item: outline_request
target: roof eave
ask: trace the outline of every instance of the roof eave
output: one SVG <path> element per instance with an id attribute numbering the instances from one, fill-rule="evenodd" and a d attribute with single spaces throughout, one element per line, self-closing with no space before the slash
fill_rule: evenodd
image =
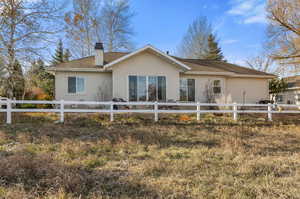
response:
<path id="1" fill-rule="evenodd" d="M 107 70 L 106 70 L 102 68 L 101 69 L 99 68 L 100 69 L 96 68 L 63 68 L 51 67 L 53 68 L 48 68 L 47 71 L 52 72 L 111 72 Z"/>
<path id="2" fill-rule="evenodd" d="M 232 72 L 214 72 L 198 71 L 188 71 L 183 74 L 200 75 L 210 75 L 221 76 L 238 77 L 244 77 L 259 78 L 263 78 L 272 79 L 278 77 L 275 75 L 257 75 L 243 74 L 239 74 Z"/>

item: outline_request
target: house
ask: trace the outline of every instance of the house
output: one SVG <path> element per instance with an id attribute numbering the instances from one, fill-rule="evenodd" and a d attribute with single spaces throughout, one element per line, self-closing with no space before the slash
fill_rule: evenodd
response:
<path id="1" fill-rule="evenodd" d="M 300 103 L 300 75 L 296 75 L 298 76 L 292 76 L 284 78 L 283 79 L 286 83 L 287 81 L 287 89 L 284 93 L 280 93 L 277 97 L 276 101 L 279 103 L 290 104 L 295 104 L 299 105 Z"/>
<path id="2" fill-rule="evenodd" d="M 121 98 L 127 101 L 193 101 L 206 102 L 229 103 L 256 103 L 260 100 L 269 98 L 268 81 L 276 76 L 225 62 L 195 59 L 186 59 L 173 56 L 163 52 L 150 45 L 129 53 L 119 52 L 104 52 L 102 43 L 95 44 L 95 56 L 87 57 L 60 64 L 50 67 L 49 71 L 55 74 L 55 95 L 57 100 L 94 101 L 109 101 L 115 98 Z"/>

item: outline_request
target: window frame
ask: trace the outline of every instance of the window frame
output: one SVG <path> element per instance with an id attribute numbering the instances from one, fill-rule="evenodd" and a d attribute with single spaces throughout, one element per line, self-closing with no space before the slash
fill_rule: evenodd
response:
<path id="1" fill-rule="evenodd" d="M 180 101 L 187 102 L 195 102 L 196 100 L 196 79 L 192 78 L 180 78 L 179 89 L 179 95 Z M 192 93 L 194 93 L 192 97 L 194 100 L 195 101 L 191 101 L 190 98 L 189 94 L 190 94 L 189 84 L 189 80 L 192 80 L 194 84 L 193 83 L 194 88 L 194 92 Z M 182 100 L 181 92 L 182 86 L 181 82 L 183 81 L 186 81 L 185 85 L 184 83 L 186 91 L 186 96 L 185 96 L 187 100 Z"/>
<path id="2" fill-rule="evenodd" d="M 137 88 L 136 92 L 137 98 L 137 102 L 148 102 L 149 100 L 149 78 L 151 77 L 155 77 L 156 83 L 156 100 L 154 101 L 167 101 L 167 77 L 162 75 L 128 75 L 127 79 L 128 83 L 127 94 L 127 98 L 130 102 L 130 77 L 136 77 L 137 81 Z M 146 77 L 146 99 L 145 101 L 139 100 L 138 92 L 139 84 L 139 80 L 138 82 L 139 77 Z M 159 77 L 163 77 L 165 80 L 165 99 L 161 100 L 158 99 L 158 93 L 159 87 L 158 83 L 159 83 L 158 79 Z"/>
<path id="3" fill-rule="evenodd" d="M 86 78 L 81 76 L 68 76 L 67 79 L 67 92 L 69 95 L 84 94 L 85 94 L 86 90 Z M 75 78 L 75 91 L 74 93 L 70 92 L 69 91 L 69 78 Z M 80 91 L 79 93 L 78 88 L 78 83 L 77 85 L 78 79 L 82 79 L 83 81 L 83 91 Z"/>
<path id="4" fill-rule="evenodd" d="M 212 86 L 213 94 L 216 95 L 221 95 L 222 93 L 222 89 L 223 91 L 222 86 L 222 80 L 220 79 L 214 79 L 212 82 Z M 220 92 L 216 93 L 215 90 L 215 88 L 219 88 L 220 90 Z M 215 82 L 218 81 L 219 83 L 219 85 L 217 86 L 215 86 Z"/>

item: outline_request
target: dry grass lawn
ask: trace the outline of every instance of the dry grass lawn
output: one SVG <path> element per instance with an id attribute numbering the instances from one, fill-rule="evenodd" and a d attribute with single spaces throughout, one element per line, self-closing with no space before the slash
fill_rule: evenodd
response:
<path id="1" fill-rule="evenodd" d="M 175 115 L 163 116 L 159 122 L 154 124 L 152 116 L 130 115 L 116 116 L 116 121 L 112 125 L 108 120 L 108 116 L 90 115 L 67 115 L 65 124 L 55 124 L 58 118 L 54 115 L 28 114 L 13 117 L 14 124 L 10 126 L 3 123 L 3 115 L 0 122 L 0 198 L 22 199 L 27 198 L 65 199 L 74 198 L 223 198 L 259 198 L 264 199 L 283 198 L 300 198 L 300 123 L 299 116 L 277 116 L 272 123 L 263 121 L 264 115 L 241 116 L 239 122 L 235 122 L 228 116 L 219 116 L 207 115 L 203 116 L 201 122 L 196 122 L 194 116 L 179 117 Z"/>

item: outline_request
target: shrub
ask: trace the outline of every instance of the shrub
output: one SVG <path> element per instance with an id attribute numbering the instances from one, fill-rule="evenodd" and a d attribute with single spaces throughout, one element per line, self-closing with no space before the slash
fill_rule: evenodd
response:
<path id="1" fill-rule="evenodd" d="M 188 121 L 192 120 L 191 119 L 188 115 L 180 115 L 180 116 L 179 120 L 183 122 Z"/>

